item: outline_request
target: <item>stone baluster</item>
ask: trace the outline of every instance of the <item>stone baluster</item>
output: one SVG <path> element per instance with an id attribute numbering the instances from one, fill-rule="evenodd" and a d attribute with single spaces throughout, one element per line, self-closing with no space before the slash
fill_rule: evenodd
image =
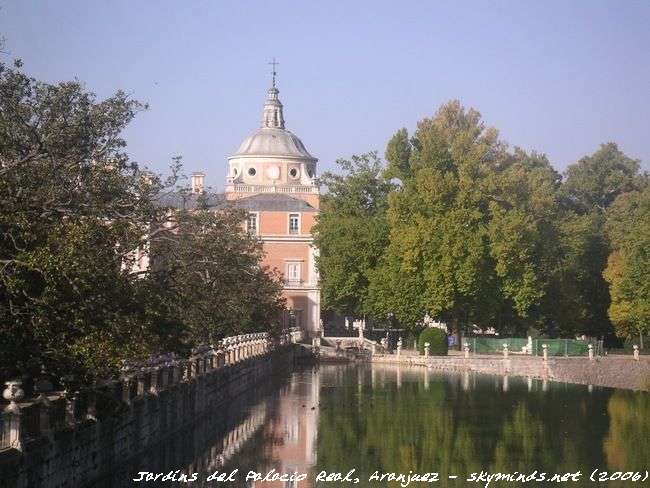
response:
<path id="1" fill-rule="evenodd" d="M 503 355 L 504 359 L 507 359 L 509 355 L 509 350 L 508 345 L 509 344 L 505 343 L 503 345 Z"/>
<path id="2" fill-rule="evenodd" d="M 635 361 L 639 361 L 639 346 L 635 344 L 634 346 L 633 344 L 633 358 Z"/>
<path id="3" fill-rule="evenodd" d="M 85 417 L 85 420 L 92 421 L 97 421 L 97 415 L 96 398 L 97 400 L 96 386 L 97 385 L 93 384 L 93 388 L 87 392 L 87 405 Z"/>
<path id="4" fill-rule="evenodd" d="M 21 387 L 23 383 L 19 380 L 15 380 L 5 382 L 5 388 L 3 392 L 3 398 L 11 403 L 2 411 L 4 432 L 0 433 L 4 445 L 0 445 L 0 447 L 10 447 L 19 450 L 23 450 L 23 435 L 21 427 L 21 412 L 18 403 L 24 396 L 24 392 Z"/>
<path id="5" fill-rule="evenodd" d="M 131 377 L 126 376 L 121 379 L 121 399 L 123 403 L 130 404 L 131 402 Z"/>
<path id="6" fill-rule="evenodd" d="M 53 386 L 42 368 L 40 376 L 34 385 L 34 389 L 38 396 L 36 400 L 39 407 L 39 432 L 43 435 L 47 436 L 51 433 L 50 416 L 51 402 L 46 394 L 50 393 L 53 389 Z"/>
<path id="7" fill-rule="evenodd" d="M 548 346 L 545 344 L 542 345 L 543 353 L 543 359 L 544 361 L 548 361 Z"/>
<path id="8" fill-rule="evenodd" d="M 588 357 L 590 361 L 593 360 L 594 360 L 594 356 L 593 347 L 590 343 L 588 346 Z"/>
<path id="9" fill-rule="evenodd" d="M 155 396 L 158 395 L 160 387 L 159 383 L 160 379 L 161 369 L 158 365 L 151 368 L 150 384 L 149 389 L 149 393 Z"/>
<path id="10" fill-rule="evenodd" d="M 136 380 L 137 385 L 136 390 L 136 397 L 140 397 L 144 396 L 145 392 L 146 384 L 146 378 L 145 380 L 146 371 L 142 368 L 138 374 L 137 373 Z"/>
<path id="11" fill-rule="evenodd" d="M 79 395 L 79 391 L 69 391 L 65 390 L 63 395 L 65 402 L 65 422 L 68 427 L 73 428 L 77 425 L 76 413 L 76 409 Z"/>

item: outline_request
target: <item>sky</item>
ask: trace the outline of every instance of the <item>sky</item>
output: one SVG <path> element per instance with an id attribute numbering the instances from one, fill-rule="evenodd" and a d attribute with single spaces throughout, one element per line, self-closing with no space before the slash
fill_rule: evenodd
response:
<path id="1" fill-rule="evenodd" d="M 101 99 L 121 89 L 151 107 L 138 115 L 124 133 L 132 159 L 162 173 L 175 155 L 183 156 L 186 172 L 205 171 L 207 183 L 216 189 L 223 188 L 227 158 L 260 123 L 264 98 L 271 81 L 269 61 L 277 57 L 278 84 L 287 126 L 319 160 L 319 172 L 336 169 L 335 160 L 376 149 L 383 156 L 387 140 L 402 126 L 413 132 L 419 119 L 432 116 L 440 105 L 453 98 L 480 111 L 486 124 L 498 128 L 503 139 L 513 146 L 545 153 L 559 172 L 608 141 L 616 142 L 627 155 L 641 160 L 643 169 L 650 169 L 650 0 L 588 1 L 309 1 L 262 1 L 0 0 L 0 35 L 6 40 L 2 60 L 23 59 L 25 72 L 48 83 L 78 78 Z"/>

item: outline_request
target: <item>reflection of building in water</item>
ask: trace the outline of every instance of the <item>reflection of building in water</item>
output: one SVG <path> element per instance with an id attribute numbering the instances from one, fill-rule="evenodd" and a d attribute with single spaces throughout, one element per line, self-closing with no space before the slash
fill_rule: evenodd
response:
<path id="1" fill-rule="evenodd" d="M 215 443 L 200 456 L 187 469 L 188 473 L 196 472 L 209 474 L 217 470 L 221 469 L 228 460 L 239 453 L 242 448 L 260 429 L 267 419 L 267 406 L 266 402 L 262 402 L 251 409 L 246 418 L 225 433 L 219 442 Z"/>
<path id="2" fill-rule="evenodd" d="M 288 488 L 299 486 L 300 488 L 313 486 L 313 477 L 310 470 L 316 463 L 317 437 L 319 411 L 320 373 L 317 369 L 294 374 L 286 390 L 280 396 L 276 416 L 268 422 L 268 436 L 274 440 L 270 453 L 273 465 L 260 470 L 275 468 L 279 473 L 310 473 L 306 479 L 298 483 L 275 481 L 262 483 L 265 487 Z"/>

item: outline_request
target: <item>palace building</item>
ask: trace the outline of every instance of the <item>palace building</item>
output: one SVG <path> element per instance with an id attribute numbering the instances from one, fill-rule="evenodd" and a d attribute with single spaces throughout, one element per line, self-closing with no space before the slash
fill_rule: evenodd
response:
<path id="1" fill-rule="evenodd" d="M 285 128 L 283 106 L 279 99 L 274 74 L 272 87 L 267 92 L 260 128 L 242 142 L 238 150 L 229 157 L 225 193 L 206 193 L 204 187 L 204 173 L 193 173 L 191 179 L 191 194 L 172 192 L 161 196 L 158 203 L 164 207 L 188 210 L 195 208 L 200 195 L 210 208 L 217 210 L 225 205 L 233 205 L 249 212 L 244 226 L 248 232 L 257 236 L 262 241 L 265 253 L 265 264 L 281 273 L 284 281 L 283 291 L 287 308 L 283 325 L 301 327 L 309 338 L 320 329 L 320 298 L 319 281 L 315 263 L 316 250 L 313 246 L 312 230 L 319 207 L 320 190 L 317 175 L 317 159 L 311 155 L 297 136 Z M 149 265 L 148 256 L 144 252 L 136 265 L 137 269 L 146 269 Z"/>
<path id="2" fill-rule="evenodd" d="M 238 150 L 228 158 L 228 172 L 224 198 L 249 212 L 246 227 L 249 232 L 259 236 L 263 244 L 266 255 L 265 264 L 280 271 L 284 278 L 284 295 L 287 301 L 286 325 L 302 327 L 311 336 L 319 329 L 320 313 L 320 295 L 315 259 L 317 251 L 313 246 L 311 230 L 319 209 L 319 184 L 317 176 L 317 159 L 311 155 L 297 136 L 285 128 L 283 106 L 279 99 L 274 74 L 272 87 L 268 90 L 264 106 L 260 128 L 242 142 Z"/>

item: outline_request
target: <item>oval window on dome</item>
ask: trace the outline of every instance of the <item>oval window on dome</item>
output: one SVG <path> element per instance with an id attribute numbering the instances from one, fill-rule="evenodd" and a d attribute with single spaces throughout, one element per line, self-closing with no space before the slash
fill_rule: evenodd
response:
<path id="1" fill-rule="evenodd" d="M 256 174 L 256 169 L 252 167 L 248 169 L 248 175 L 253 176 L 257 175 Z"/>
<path id="2" fill-rule="evenodd" d="M 299 174 L 299 172 L 297 168 L 291 168 L 289 171 L 289 176 L 294 179 L 298 178 Z"/>
<path id="3" fill-rule="evenodd" d="M 237 176 L 238 172 L 237 168 L 233 168 L 232 172 L 235 177 Z"/>
<path id="4" fill-rule="evenodd" d="M 308 178 L 313 178 L 313 170 L 311 169 L 307 169 L 307 175 L 310 177 Z"/>

